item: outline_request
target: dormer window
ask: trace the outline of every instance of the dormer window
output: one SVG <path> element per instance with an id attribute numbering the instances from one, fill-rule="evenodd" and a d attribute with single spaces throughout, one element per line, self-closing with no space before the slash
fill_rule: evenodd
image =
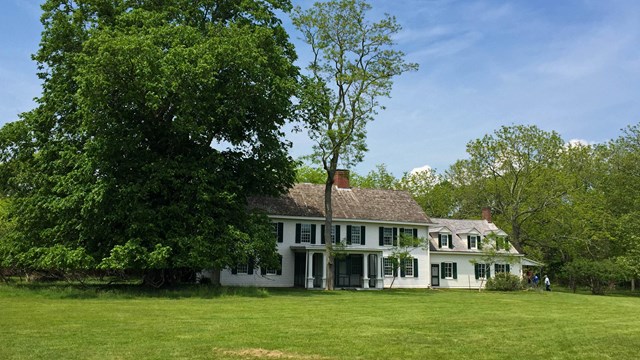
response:
<path id="1" fill-rule="evenodd" d="M 453 248 L 452 238 L 452 234 L 441 233 L 440 235 L 439 233 L 439 242 L 440 248 Z"/>
<path id="2" fill-rule="evenodd" d="M 479 249 L 480 247 L 480 236 L 478 235 L 469 235 L 468 238 L 468 248 L 471 249 Z"/>

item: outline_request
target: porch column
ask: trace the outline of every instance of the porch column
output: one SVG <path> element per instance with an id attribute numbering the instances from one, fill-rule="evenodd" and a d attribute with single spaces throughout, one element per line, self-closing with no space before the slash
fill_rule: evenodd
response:
<path id="1" fill-rule="evenodd" d="M 327 289 L 327 256 L 326 252 L 322 252 L 322 289 Z"/>
<path id="2" fill-rule="evenodd" d="M 363 254 L 363 267 L 364 265 L 363 274 L 363 284 L 362 284 L 364 289 L 368 289 L 369 287 L 369 280 L 368 267 L 369 254 Z"/>
<path id="3" fill-rule="evenodd" d="M 376 280 L 376 288 L 383 289 L 384 287 L 384 260 L 383 253 L 380 253 L 379 256 L 380 260 L 378 262 L 379 264 L 377 272 L 378 274 Z"/>
<path id="4" fill-rule="evenodd" d="M 314 253 L 309 251 L 307 254 L 307 263 L 308 267 L 307 272 L 308 270 L 307 284 L 306 288 L 311 290 L 314 286 L 313 267 L 313 255 Z"/>

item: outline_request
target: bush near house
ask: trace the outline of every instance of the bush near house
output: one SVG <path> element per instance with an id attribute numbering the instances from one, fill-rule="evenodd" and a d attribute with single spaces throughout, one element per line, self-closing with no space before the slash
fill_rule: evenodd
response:
<path id="1" fill-rule="evenodd" d="M 490 290 L 499 291 L 513 291 L 522 290 L 523 288 L 521 279 L 517 276 L 510 273 L 502 272 L 495 274 L 495 276 L 487 280 L 486 289 Z"/>

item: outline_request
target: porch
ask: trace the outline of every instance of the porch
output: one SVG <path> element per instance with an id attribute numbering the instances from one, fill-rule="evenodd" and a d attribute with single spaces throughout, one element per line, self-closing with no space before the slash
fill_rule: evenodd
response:
<path id="1" fill-rule="evenodd" d="M 360 252 L 352 252 L 339 256 L 334 259 L 334 288 L 339 289 L 380 289 L 384 288 L 382 270 L 382 251 L 368 252 L 358 251 Z M 326 271 L 327 273 L 327 258 L 326 251 L 322 250 L 302 249 L 298 249 L 293 251 L 295 255 L 294 278 L 294 286 L 309 289 L 325 289 L 327 284 Z"/>

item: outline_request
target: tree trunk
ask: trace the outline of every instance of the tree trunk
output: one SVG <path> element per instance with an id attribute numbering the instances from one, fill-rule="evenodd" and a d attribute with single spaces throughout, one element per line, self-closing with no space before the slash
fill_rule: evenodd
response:
<path id="1" fill-rule="evenodd" d="M 333 179 L 337 165 L 337 158 L 334 165 L 334 161 L 332 161 L 329 169 L 326 169 L 327 177 L 325 185 L 325 224 L 324 239 L 327 256 L 326 277 L 326 290 L 334 290 L 334 261 L 333 246 L 331 238 L 332 220 L 332 193 Z M 335 240 L 339 242 L 339 239 Z"/>

